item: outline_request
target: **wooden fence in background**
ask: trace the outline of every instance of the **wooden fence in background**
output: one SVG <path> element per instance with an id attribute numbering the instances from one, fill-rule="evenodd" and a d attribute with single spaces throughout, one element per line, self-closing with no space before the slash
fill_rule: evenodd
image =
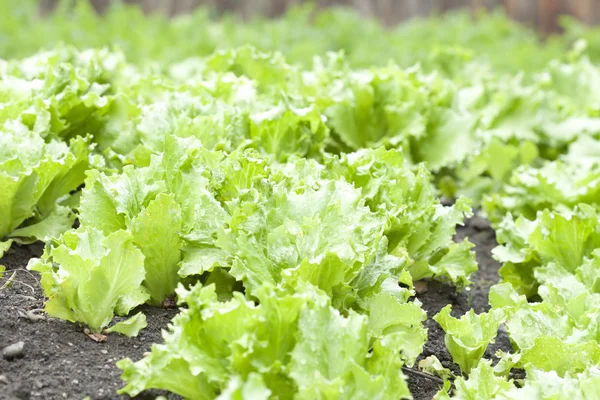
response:
<path id="1" fill-rule="evenodd" d="M 416 16 L 425 16 L 433 12 L 441 12 L 462 7 L 467 7 L 473 9 L 503 7 L 510 16 L 534 28 L 546 33 L 554 32 L 558 30 L 557 19 L 559 15 L 566 14 L 573 15 L 584 22 L 590 24 L 600 23 L 600 0 L 313 0 L 320 8 L 335 5 L 344 5 L 353 7 L 360 11 L 363 15 L 380 18 L 385 24 L 392 25 Z M 214 7 L 219 11 L 235 11 L 248 18 L 258 15 L 275 17 L 283 13 L 291 5 L 300 3 L 304 0 L 124 0 L 128 3 L 139 3 L 146 12 L 161 12 L 171 15 L 175 15 L 189 12 L 198 6 L 207 5 Z M 97 10 L 101 12 L 109 5 L 112 0 L 92 0 Z M 47 11 L 53 7 L 57 0 L 41 0 L 42 9 Z"/>

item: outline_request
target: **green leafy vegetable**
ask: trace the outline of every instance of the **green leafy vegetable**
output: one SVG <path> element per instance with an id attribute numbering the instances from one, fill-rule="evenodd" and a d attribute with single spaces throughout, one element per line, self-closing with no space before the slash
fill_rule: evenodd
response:
<path id="1" fill-rule="evenodd" d="M 425 358 L 419 361 L 418 365 L 421 370 L 432 375 L 440 377 L 444 379 L 444 381 L 448 381 L 453 375 L 450 369 L 443 367 L 439 359 L 434 355 Z"/>
<path id="2" fill-rule="evenodd" d="M 400 367 L 415 364 L 427 341 L 426 314 L 416 296 L 412 280 L 438 279 L 464 289 L 478 267 L 470 240 L 453 241 L 457 227 L 480 206 L 496 230 L 502 282 L 490 291 L 490 312 L 453 318 L 448 306 L 434 318 L 443 327 L 448 350 L 466 376 L 455 379 L 455 398 L 591 398 L 596 394 L 599 355 L 600 259 L 598 225 L 600 102 L 600 42 L 597 30 L 565 21 L 565 35 L 542 39 L 499 13 L 453 13 L 412 21 L 390 30 L 345 9 L 315 10 L 311 4 L 294 7 L 280 19 L 218 17 L 204 8 L 182 17 L 146 16 L 134 7 L 116 2 L 101 16 L 86 2 L 62 2 L 54 13 L 38 19 L 35 1 L 0 1 L 0 13 L 6 17 L 0 31 L 0 258 L 15 243 L 47 242 L 43 256 L 28 267 L 40 272 L 49 315 L 86 325 L 94 332 L 117 332 L 134 336 L 146 325 L 143 313 L 113 325 L 114 315 L 126 316 L 141 303 L 159 306 L 176 293 L 187 307 L 174 319 L 164 342 L 141 361 L 121 360 L 128 395 L 150 388 L 166 389 L 190 398 L 405 398 L 410 396 Z M 494 367 L 481 357 L 503 323 L 513 348 Z M 435 358 L 426 358 L 422 368 L 445 377 L 448 390 L 450 374 Z M 514 367 L 528 371 L 518 387 L 506 378 Z M 455 202 L 443 206 L 439 195 Z"/>
<path id="3" fill-rule="evenodd" d="M 586 203 L 596 207 L 599 188 L 600 173 L 598 159 L 599 143 L 588 136 L 583 135 L 569 146 L 569 151 L 557 160 L 548 162 L 537 168 L 531 167 L 522 167 L 515 170 L 508 184 L 502 190 L 487 197 L 483 203 L 484 208 L 492 221 L 497 222 L 509 211 L 516 216 L 523 216 L 531 220 L 536 219 L 536 213 L 546 208 L 554 210 L 567 212 L 580 203 Z"/>
<path id="4" fill-rule="evenodd" d="M 440 324 L 444 330 L 445 334 L 445 343 L 453 359 L 460 367 L 465 374 L 469 374 L 471 370 L 477 366 L 487 347 L 496 337 L 498 329 L 504 318 L 504 313 L 500 310 L 492 310 L 488 313 L 476 314 L 471 310 L 459 319 L 454 318 L 450 315 L 451 311 L 451 305 L 446 305 L 433 319 Z"/>
<path id="5" fill-rule="evenodd" d="M 537 282 L 534 276 L 535 269 L 550 262 L 555 262 L 561 267 L 573 273 L 583 262 L 585 257 L 589 257 L 594 249 L 600 245 L 600 236 L 598 232 L 598 220 L 595 210 L 588 205 L 582 204 L 571 211 L 562 213 L 545 210 L 539 213 L 535 221 L 530 221 L 521 216 L 515 221 L 509 213 L 499 226 L 497 239 L 501 246 L 497 247 L 493 252 L 496 259 L 505 263 L 499 272 L 505 281 L 510 282 L 521 293 L 531 296 L 537 292 Z"/>
<path id="6" fill-rule="evenodd" d="M 444 389 L 438 392 L 433 399 L 442 400 L 453 398 L 463 400 L 480 398 L 483 399 L 501 399 L 510 397 L 502 397 L 514 387 L 513 383 L 502 377 L 495 377 L 490 360 L 484 360 L 471 371 L 468 379 L 458 376 L 454 383 L 456 388 L 451 398 Z"/>
<path id="7" fill-rule="evenodd" d="M 105 237 L 100 231 L 88 228 L 66 233 L 58 246 L 50 244 L 45 255 L 40 259 L 33 259 L 27 268 L 41 273 L 42 279 L 41 284 L 49 298 L 44 309 L 49 315 L 74 322 L 78 321 L 88 325 L 92 331 L 99 332 L 112 321 L 114 314 L 126 315 L 134 308 L 148 299 L 148 295 L 141 285 L 145 275 L 143 253 L 133 245 L 133 239 L 127 231 L 117 231 Z"/>
<path id="8" fill-rule="evenodd" d="M 266 398 L 270 393 L 301 398 L 311 398 L 342 392 L 353 398 L 410 398 L 409 392 L 400 369 L 402 362 L 397 350 L 398 336 L 391 333 L 371 342 L 368 333 L 368 318 L 352 312 L 346 318 L 331 307 L 329 297 L 309 285 L 294 294 L 279 294 L 265 284 L 257 293 L 262 302 L 257 305 L 236 293 L 228 302 L 219 302 L 213 285 L 206 287 L 197 285 L 189 291 L 178 289 L 179 300 L 189 307 L 173 319 L 170 332 L 165 334 L 165 345 L 154 345 L 149 356 L 137 362 L 126 359 L 117 363 L 127 384 L 120 392 L 135 395 L 148 388 L 163 388 L 189 398 L 214 398 L 217 393 L 248 392 Z"/>
<path id="9" fill-rule="evenodd" d="M 142 329 L 144 329 L 147 325 L 146 318 L 143 313 L 139 312 L 127 320 L 121 321 L 115 324 L 109 328 L 104 331 L 111 333 L 116 332 L 125 335 L 129 337 L 136 337 Z"/>
<path id="10" fill-rule="evenodd" d="M 13 240 L 6 240 L 8 241 L 0 242 L 0 257 L 1 259 L 4 254 L 4 253 L 8 251 L 10 248 L 13 242 Z"/>
<path id="11" fill-rule="evenodd" d="M 19 123 L 5 124 L 0 139 L 2 149 L 0 153 L 0 181 L 4 189 L 0 197 L 0 208 L 5 211 L 0 218 L 0 237 L 9 237 L 22 242 L 30 242 L 38 239 L 47 240 L 69 229 L 74 221 L 74 217 L 68 208 L 57 204 L 63 196 L 67 196 L 82 184 L 85 171 L 89 166 L 88 159 L 89 149 L 87 141 L 82 138 L 74 139 L 69 146 L 64 143 L 53 141 L 46 144 L 43 139 Z"/>
<path id="12" fill-rule="evenodd" d="M 600 371 L 596 366 L 592 367 L 580 373 L 560 377 L 554 372 L 546 372 L 531 368 L 527 370 L 527 378 L 521 387 L 516 387 L 512 381 L 507 381 L 501 377 L 496 377 L 489 362 L 482 362 L 472 373 L 468 380 L 459 376 L 455 382 L 456 389 L 451 398 L 446 391 L 441 391 L 433 398 L 437 400 L 450 399 L 473 399 L 477 398 L 506 400 L 519 398 L 530 399 L 551 400 L 561 398 L 584 400 L 594 396 L 598 388 Z"/>

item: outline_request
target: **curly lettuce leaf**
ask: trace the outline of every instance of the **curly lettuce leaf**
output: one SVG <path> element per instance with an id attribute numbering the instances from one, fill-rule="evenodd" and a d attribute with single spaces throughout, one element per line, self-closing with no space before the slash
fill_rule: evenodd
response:
<path id="1" fill-rule="evenodd" d="M 413 170 L 407 163 L 401 151 L 378 148 L 360 150 L 329 161 L 327 173 L 341 176 L 361 190 L 367 204 L 372 211 L 384 212 L 388 220 L 384 232 L 389 241 L 389 252 L 403 257 L 406 250 L 411 260 L 408 267 L 415 280 L 430 277 L 449 280 L 459 286 L 468 285 L 470 275 L 477 270 L 474 253 L 469 250 L 473 247 L 467 239 L 457 245 L 452 239 L 458 225 L 462 225 L 465 218 L 470 216 L 472 212 L 469 201 L 465 198 L 459 198 L 453 206 L 445 207 L 440 204 L 438 198 L 434 195 L 430 181 L 430 174 L 421 164 Z"/>
<path id="2" fill-rule="evenodd" d="M 455 381 L 455 389 L 451 396 L 444 390 L 437 393 L 434 399 L 439 400 L 454 399 L 459 400 L 482 399 L 507 400 L 518 399 L 534 399 L 545 400 L 564 399 L 585 400 L 596 396 L 600 383 L 600 371 L 597 366 L 593 366 L 579 373 L 570 373 L 563 377 L 552 371 L 544 371 L 533 368 L 526 369 L 527 377 L 519 387 L 511 380 L 507 381 L 502 377 L 498 377 L 494 375 L 490 362 L 482 362 L 467 379 L 459 376 Z"/>
<path id="3" fill-rule="evenodd" d="M 147 326 L 146 317 L 143 313 L 139 312 L 138 313 L 124 321 L 121 321 L 113 325 L 109 328 L 104 331 L 110 333 L 114 332 L 122 334 L 129 337 L 137 337 L 140 331 Z"/>
<path id="4" fill-rule="evenodd" d="M 597 270 L 596 252 L 594 259 L 590 259 L 574 274 L 557 264 L 552 263 L 535 271 L 535 276 L 541 284 L 539 288 L 540 302 L 532 303 L 527 301 L 526 297 L 517 293 L 508 283 L 496 285 L 490 290 L 490 303 L 494 309 L 504 311 L 507 316 L 505 323 L 508 334 L 519 357 L 513 365 L 524 367 L 531 365 L 540 370 L 553 371 L 562 376 L 570 372 L 579 372 L 584 370 L 590 365 L 595 365 L 599 362 L 598 339 L 599 319 L 596 311 L 600 302 L 600 296 L 593 289 L 594 281 L 586 279 L 586 274 L 592 269 Z"/>
<path id="5" fill-rule="evenodd" d="M 504 394 L 514 388 L 513 381 L 508 381 L 503 377 L 497 377 L 494 373 L 490 360 L 482 360 L 470 373 L 468 379 L 459 376 L 454 380 L 455 389 L 451 397 L 445 389 L 440 390 L 434 397 L 435 400 L 444 400 L 455 399 L 460 400 L 483 399 L 502 399 Z"/>
<path id="6" fill-rule="evenodd" d="M 114 315 L 126 315 L 135 307 L 145 302 L 148 298 L 148 294 L 141 284 L 145 277 L 143 253 L 134 245 L 132 236 L 127 231 L 117 231 L 105 236 L 99 230 L 88 228 L 67 232 L 58 243 L 49 245 L 41 259 L 32 259 L 27 268 L 41 273 L 42 277 L 41 284 L 48 298 L 44 309 L 49 315 L 73 322 L 83 322 L 94 332 L 99 332 L 111 322 Z"/>
<path id="7" fill-rule="evenodd" d="M 4 211 L 0 217 L 0 237 L 10 237 L 22 242 L 31 242 L 37 240 L 46 240 L 59 235 L 72 226 L 74 216 L 67 207 L 60 206 L 59 202 L 64 200 L 83 183 L 85 170 L 89 168 L 89 140 L 81 138 L 73 139 L 69 144 L 54 141 L 46 142 L 36 134 L 26 129 L 23 125 L 13 122 L 4 126 L 4 130 L 0 134 L 0 142 L 3 148 L 0 152 L 0 180 L 4 189 L 0 198 L 0 208 Z"/>
<path id="8" fill-rule="evenodd" d="M 181 250 L 183 242 L 179 235 L 182 228 L 182 222 L 181 209 L 175 200 L 174 196 L 161 193 L 142 210 L 132 223 L 132 234 L 134 242 L 144 255 L 145 261 L 145 274 L 144 285 L 151 297 L 150 301 L 154 304 L 159 304 L 169 295 L 173 292 L 179 280 L 179 263 L 181 259 Z"/>
<path id="9" fill-rule="evenodd" d="M 395 336 L 390 334 L 371 343 L 368 333 L 368 318 L 353 312 L 344 317 L 331 307 L 328 296 L 308 285 L 294 294 L 280 294 L 264 285 L 259 292 L 260 304 L 256 305 L 237 293 L 228 302 L 219 302 L 213 285 L 205 287 L 197 285 L 190 290 L 178 289 L 180 301 L 189 307 L 173 319 L 169 333 L 165 333 L 165 343 L 153 346 L 152 352 L 142 360 L 135 362 L 127 358 L 118 362 L 127 385 L 119 392 L 135 395 L 148 388 L 165 389 L 188 398 L 209 399 L 224 391 L 252 389 L 263 395 L 275 393 L 280 396 L 295 396 L 299 398 L 310 398 L 333 395 L 341 391 L 357 398 L 393 399 L 411 397 L 400 369 L 402 362 L 395 344 Z"/>
<path id="10" fill-rule="evenodd" d="M 514 171 L 510 179 L 502 189 L 488 195 L 483 202 L 483 208 L 493 224 L 498 223 L 508 211 L 515 216 L 523 216 L 531 220 L 536 218 L 536 213 L 546 208 L 554 210 L 567 212 L 581 202 L 597 207 L 597 200 L 600 189 L 600 167 L 597 156 L 600 149 L 600 143 L 588 136 L 582 134 L 576 141 L 571 144 L 567 153 L 563 155 L 557 160 L 547 162 L 540 166 L 521 166 Z"/>
<path id="11" fill-rule="evenodd" d="M 447 304 L 438 314 L 434 316 L 434 320 L 440 324 L 445 333 L 445 343 L 455 363 L 457 363 L 465 374 L 469 374 L 471 370 L 477 366 L 487 347 L 496 337 L 499 326 L 503 322 L 504 314 L 502 310 L 494 309 L 489 312 L 476 315 L 472 309 L 459 319 L 450 316 L 452 306 Z"/>
<path id="12" fill-rule="evenodd" d="M 535 269 L 550 262 L 555 262 L 561 267 L 572 273 L 583 264 L 585 257 L 589 257 L 594 249 L 600 245 L 600 235 L 598 231 L 598 218 L 595 211 L 590 205 L 581 204 L 573 210 L 568 212 L 554 212 L 547 210 L 538 213 L 537 217 L 534 221 L 530 221 L 521 216 L 515 221 L 509 213 L 500 225 L 497 238 L 500 246 L 493 250 L 494 258 L 504 263 L 499 273 L 504 281 L 510 282 L 520 293 L 532 296 L 537 293 L 538 282 L 534 276 Z"/>

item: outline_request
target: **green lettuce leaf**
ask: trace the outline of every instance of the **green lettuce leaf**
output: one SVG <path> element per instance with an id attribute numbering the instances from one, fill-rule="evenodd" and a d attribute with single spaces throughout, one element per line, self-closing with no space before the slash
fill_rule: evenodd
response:
<path id="1" fill-rule="evenodd" d="M 458 377 L 455 381 L 456 388 L 450 397 L 446 391 L 441 391 L 433 398 L 437 400 L 452 399 L 464 400 L 471 399 L 491 399 L 500 400 L 523 399 L 536 399 L 543 400 L 566 399 L 584 400 L 594 397 L 600 384 L 600 371 L 597 366 L 591 367 L 580 373 L 567 374 L 563 377 L 559 376 L 553 371 L 548 372 L 531 368 L 527 368 L 527 377 L 518 388 L 513 381 L 507 381 L 503 378 L 495 376 L 489 362 L 482 362 L 472 373 L 468 380 Z"/>
<path id="2" fill-rule="evenodd" d="M 449 380 L 453 375 L 450 369 L 444 367 L 440 361 L 435 355 L 431 355 L 419 361 L 418 366 L 421 370 L 434 376 L 437 376 L 445 380 L 445 382 Z"/>
<path id="3" fill-rule="evenodd" d="M 264 397 L 268 392 L 283 396 L 295 396 L 305 398 L 339 395 L 340 390 L 354 398 L 406 398 L 410 396 L 400 368 L 402 364 L 393 333 L 370 343 L 367 317 L 351 312 L 346 318 L 331 307 L 329 297 L 308 285 L 294 294 L 278 294 L 265 285 L 258 292 L 261 302 L 257 305 L 237 293 L 228 302 L 219 302 L 213 285 L 205 287 L 197 285 L 189 291 L 178 289 L 180 301 L 189 307 L 173 319 L 170 332 L 165 334 L 165 344 L 153 346 L 152 352 L 145 358 L 135 363 L 129 359 L 118 361 L 127 385 L 119 392 L 134 395 L 148 388 L 162 388 L 189 398 L 213 398 L 218 393 L 236 390 L 255 390 Z"/>
<path id="4" fill-rule="evenodd" d="M 595 207 L 600 189 L 600 172 L 597 155 L 600 150 L 600 143 L 586 135 L 581 135 L 569 146 L 569 150 L 557 160 L 547 162 L 538 167 L 528 166 L 523 166 L 515 170 L 505 186 L 497 192 L 491 194 L 484 199 L 483 207 L 492 222 L 497 224 L 507 212 L 511 212 L 514 216 L 523 216 L 531 220 L 536 219 L 536 213 L 546 208 L 558 211 L 567 212 L 580 203 L 586 203 Z"/>
<path id="5" fill-rule="evenodd" d="M 451 396 L 443 389 L 436 394 L 434 400 L 445 400 L 450 398 L 460 400 L 483 399 L 503 399 L 505 394 L 515 387 L 512 381 L 508 381 L 503 377 L 499 377 L 495 376 L 490 360 L 482 360 L 470 373 L 468 379 L 458 376 L 454 382 L 455 388 Z"/>
<path id="6" fill-rule="evenodd" d="M 10 248 L 13 242 L 13 240 L 9 240 L 1 242 L 0 243 L 0 258 L 2 258 L 5 252 L 6 252 L 11 249 Z"/>
<path id="7" fill-rule="evenodd" d="M 132 223 L 132 233 L 134 242 L 144 255 L 145 259 L 145 274 L 144 285 L 151 297 L 150 301 L 155 304 L 159 304 L 169 295 L 173 292 L 179 280 L 178 272 L 181 255 L 182 240 L 179 236 L 182 226 L 181 210 L 173 195 L 159 194 L 135 219 Z"/>
<path id="8" fill-rule="evenodd" d="M 126 320 L 118 322 L 109 328 L 104 331 L 110 333 L 114 332 L 122 334 L 129 337 L 136 337 L 142 329 L 144 329 L 147 325 L 146 318 L 144 314 L 140 312 L 131 317 Z"/>
<path id="9" fill-rule="evenodd" d="M 41 284 L 48 298 L 44 309 L 49 315 L 73 322 L 83 322 L 94 332 L 99 332 L 112 321 L 114 314 L 126 315 L 135 307 L 145 302 L 148 298 L 148 294 L 141 285 L 145 275 L 143 253 L 133 245 L 133 239 L 127 231 L 117 231 L 105 236 L 100 231 L 89 228 L 66 232 L 60 243 L 50 245 L 41 259 L 32 259 L 27 268 L 41 273 L 42 277 Z"/>
<path id="10" fill-rule="evenodd" d="M 504 314 L 502 310 L 494 309 L 489 312 L 476 315 L 472 309 L 459 319 L 450 316 L 452 306 L 447 304 L 438 314 L 434 316 L 434 320 L 440 324 L 445 333 L 445 343 L 455 363 L 457 363 L 465 374 L 469 374 L 471 370 L 477 366 L 487 347 L 496 338 L 498 329 L 504 318 Z"/>
<path id="11" fill-rule="evenodd" d="M 84 173 L 89 166 L 88 156 L 90 151 L 88 139 L 78 138 L 71 141 L 70 145 L 55 141 L 46 142 L 35 133 L 31 132 L 23 125 L 14 121 L 9 124 L 5 124 L 0 136 L 0 177 L 4 189 L 0 199 L 0 208 L 5 211 L 0 218 L 0 237 L 11 237 L 22 242 L 31 242 L 37 240 L 46 240 L 59 235 L 73 225 L 74 217 L 68 208 L 59 206 L 59 201 L 67 197 L 83 183 Z"/>
<path id="12" fill-rule="evenodd" d="M 468 285 L 470 276 L 477 268 L 471 243 L 466 239 L 456 245 L 452 239 L 458 225 L 462 225 L 465 218 L 471 216 L 470 202 L 465 198 L 459 198 L 453 206 L 445 207 L 440 204 L 438 198 L 434 195 L 430 182 L 431 175 L 421 164 L 413 171 L 407 163 L 401 151 L 378 148 L 361 150 L 330 160 L 328 165 L 335 174 L 341 176 L 356 187 L 360 188 L 366 203 L 372 211 L 384 212 L 388 219 L 384 233 L 388 239 L 390 253 L 404 256 L 407 251 L 411 261 L 408 267 L 415 280 L 432 277 L 442 280 L 448 280 L 459 286 Z"/>
<path id="13" fill-rule="evenodd" d="M 536 220 L 530 221 L 521 216 L 515 221 L 509 213 L 500 225 L 497 238 L 501 245 L 492 251 L 496 259 L 504 264 L 500 271 L 503 280 L 511 283 L 520 293 L 532 296 L 537 293 L 538 282 L 534 276 L 534 271 L 542 265 L 553 262 L 572 273 L 584 262 L 584 258 L 590 256 L 593 250 L 600 245 L 600 236 L 598 232 L 598 218 L 594 209 L 587 204 L 581 204 L 573 210 L 568 212 L 553 212 L 546 210 L 538 213 Z"/>

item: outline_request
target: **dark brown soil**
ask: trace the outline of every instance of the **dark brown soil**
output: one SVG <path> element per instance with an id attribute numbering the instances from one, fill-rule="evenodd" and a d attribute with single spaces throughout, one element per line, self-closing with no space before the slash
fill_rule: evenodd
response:
<path id="1" fill-rule="evenodd" d="M 145 308 L 148 325 L 137 338 L 129 338 L 113 333 L 105 343 L 97 343 L 88 338 L 77 325 L 54 319 L 33 322 L 22 315 L 28 311 L 43 308 L 43 295 L 36 276 L 24 270 L 30 258 L 39 256 L 44 248 L 39 244 L 28 246 L 15 246 L 1 259 L 7 270 L 6 275 L 10 275 L 12 271 L 17 270 L 17 280 L 11 288 L 0 292 L 0 348 L 21 341 L 25 342 L 23 358 L 8 361 L 0 356 L 0 399 L 41 399 L 45 400 L 64 399 L 82 399 L 88 396 L 92 399 L 112 399 L 129 397 L 116 395 L 116 390 L 122 386 L 119 370 L 114 363 L 125 356 L 136 360 L 142 358 L 144 352 L 149 351 L 152 343 L 162 341 L 161 332 L 176 313 L 177 309 Z M 161 392 L 155 391 L 137 397 L 141 399 L 154 399 Z"/>
<path id="2" fill-rule="evenodd" d="M 42 249 L 40 243 L 28 246 L 14 246 L 1 261 L 7 268 L 7 276 L 17 269 L 17 281 L 11 288 L 0 291 L 0 348 L 21 341 L 25 342 L 23 358 L 8 361 L 0 356 L 0 399 L 82 399 L 87 396 L 93 399 L 113 399 L 126 397 L 116 395 L 116 390 L 121 387 L 120 372 L 115 366 L 115 362 L 124 357 L 140 359 L 145 351 L 149 351 L 152 343 L 161 341 L 161 333 L 175 313 L 176 309 L 146 308 L 148 327 L 142 331 L 138 337 L 130 339 L 119 335 L 111 335 L 106 343 L 97 343 L 85 336 L 77 325 L 47 318 L 40 321 L 32 321 L 23 315 L 28 311 L 41 309 L 43 305 L 43 295 L 36 276 L 24 270 L 29 259 L 41 255 Z M 445 304 L 452 304 L 455 316 L 461 315 L 472 307 L 477 312 L 487 311 L 488 307 L 487 294 L 490 286 L 498 280 L 498 265 L 490 256 L 492 248 L 496 246 L 495 236 L 486 221 L 474 216 L 465 226 L 458 229 L 456 241 L 468 237 L 476 246 L 477 259 L 480 269 L 473 278 L 474 284 L 469 292 L 458 292 L 450 285 L 432 281 L 428 282 L 427 291 L 417 296 L 430 317 L 426 323 L 429 333 L 429 338 L 422 356 L 436 355 L 444 365 L 458 371 L 445 347 L 441 327 L 431 319 Z M 433 380 L 405 371 L 415 400 L 430 400 L 441 386 Z M 486 356 L 491 357 L 497 349 L 511 349 L 506 335 L 501 334 L 498 341 L 488 349 Z M 141 399 L 150 399 L 163 392 L 152 391 L 137 397 Z"/>
<path id="3" fill-rule="evenodd" d="M 452 285 L 431 280 L 427 284 L 427 291 L 416 297 L 423 303 L 422 307 L 428 312 L 428 319 L 425 324 L 428 329 L 428 339 L 420 359 L 433 355 L 437 356 L 443 366 L 452 370 L 456 374 L 460 373 L 457 365 L 453 363 L 444 343 L 444 333 L 441 327 L 431 318 L 448 304 L 452 305 L 452 314 L 457 318 L 472 308 L 478 313 L 489 310 L 488 298 L 489 288 L 499 281 L 498 270 L 500 266 L 498 262 L 491 258 L 491 251 L 497 244 L 494 231 L 490 227 L 488 222 L 477 215 L 466 221 L 465 226 L 457 228 L 455 240 L 459 242 L 467 238 L 475 245 L 476 257 L 480 269 L 472 276 L 473 286 L 467 291 L 458 291 Z M 416 374 L 412 374 L 405 370 L 411 392 L 416 400 L 430 400 L 441 387 L 441 384 Z M 504 330 L 500 330 L 496 342 L 488 347 L 484 357 L 492 358 L 497 350 L 501 349 L 507 351 L 512 349 L 509 339 Z"/>

